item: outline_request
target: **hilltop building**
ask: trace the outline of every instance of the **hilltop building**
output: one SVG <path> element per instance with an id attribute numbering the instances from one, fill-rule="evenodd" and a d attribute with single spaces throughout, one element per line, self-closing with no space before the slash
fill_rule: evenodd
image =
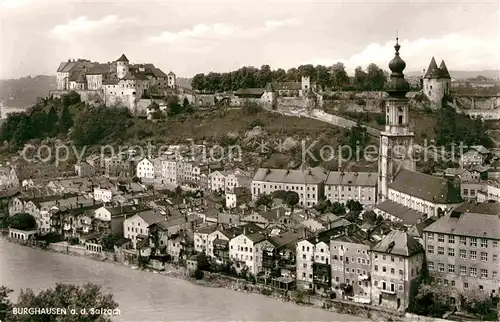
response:
<path id="1" fill-rule="evenodd" d="M 137 103 L 143 95 L 156 94 L 164 95 L 166 90 L 176 88 L 176 75 L 172 72 L 166 74 L 160 69 L 149 63 L 143 64 L 131 64 L 126 56 L 123 53 L 116 61 L 105 63 L 92 62 L 86 59 L 70 60 L 66 62 L 61 62 L 57 70 L 57 90 L 50 93 L 55 96 L 59 96 L 73 90 L 78 92 L 83 100 L 89 103 L 103 103 L 107 106 L 120 105 L 127 107 L 135 113 L 137 107 Z"/>
<path id="2" fill-rule="evenodd" d="M 422 87 L 424 92 L 427 97 L 431 102 L 433 108 L 438 109 L 442 107 L 442 101 L 444 97 L 450 94 L 451 82 L 451 77 L 445 63 L 443 59 L 440 64 L 439 68 L 434 57 L 433 56 L 425 75 L 422 80 Z"/>

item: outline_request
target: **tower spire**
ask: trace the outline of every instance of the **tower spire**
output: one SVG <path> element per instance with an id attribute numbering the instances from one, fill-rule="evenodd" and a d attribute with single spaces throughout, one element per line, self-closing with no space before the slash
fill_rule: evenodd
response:
<path id="1" fill-rule="evenodd" d="M 394 47 L 395 51 L 395 55 L 393 59 L 389 62 L 389 67 L 391 71 L 390 79 L 387 86 L 387 92 L 392 96 L 403 96 L 410 90 L 408 82 L 404 78 L 403 72 L 406 67 L 406 63 L 400 56 L 400 51 L 399 53 L 401 47 L 399 43 L 399 37 L 396 37 L 396 43 Z"/>

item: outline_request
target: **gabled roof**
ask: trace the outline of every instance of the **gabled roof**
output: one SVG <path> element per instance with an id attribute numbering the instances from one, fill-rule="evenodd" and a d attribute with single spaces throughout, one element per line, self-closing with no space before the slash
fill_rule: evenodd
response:
<path id="1" fill-rule="evenodd" d="M 61 72 L 65 69 L 63 68 L 70 62 L 61 62 L 57 70 L 57 72 Z"/>
<path id="2" fill-rule="evenodd" d="M 104 64 L 97 64 L 92 67 L 92 69 L 91 67 L 87 73 L 87 75 L 93 75 L 106 74 L 110 72 L 111 68 L 111 64 L 106 63 Z"/>
<path id="3" fill-rule="evenodd" d="M 129 62 L 129 61 L 125 55 L 126 54 L 123 54 L 120 56 L 121 57 L 116 60 L 118 61 Z"/>
<path id="4" fill-rule="evenodd" d="M 417 198 L 423 199 L 423 200 L 439 204 L 456 204 L 462 202 L 459 189 L 453 186 L 453 184 L 446 179 L 404 169 L 397 174 L 397 175 L 393 182 L 389 186 L 389 188 Z"/>
<path id="5" fill-rule="evenodd" d="M 170 76 L 175 76 L 175 72 L 174 74 L 171 70 L 168 74 Z"/>
<path id="6" fill-rule="evenodd" d="M 407 233 L 399 230 L 393 230 L 387 235 L 379 242 L 373 246 L 371 250 L 377 252 L 402 256 L 409 257 L 416 254 L 423 252 L 423 248 L 419 242 Z"/>

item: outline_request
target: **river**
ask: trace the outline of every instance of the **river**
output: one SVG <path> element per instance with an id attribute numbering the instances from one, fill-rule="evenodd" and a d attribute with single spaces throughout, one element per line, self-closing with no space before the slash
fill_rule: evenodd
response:
<path id="1" fill-rule="evenodd" d="M 138 271 L 114 264 L 94 261 L 84 258 L 49 252 L 17 245 L 0 238 L 0 284 L 15 290 L 13 297 L 14 301 L 22 288 L 31 288 L 36 291 L 54 286 L 56 282 L 79 284 L 90 282 L 101 285 L 105 291 L 113 293 L 121 312 L 115 321 L 283 321 L 364 321 L 359 317 L 343 315 L 272 299 L 256 294 L 247 294 L 220 288 L 208 288 L 196 285 L 186 281 L 162 275 Z"/>

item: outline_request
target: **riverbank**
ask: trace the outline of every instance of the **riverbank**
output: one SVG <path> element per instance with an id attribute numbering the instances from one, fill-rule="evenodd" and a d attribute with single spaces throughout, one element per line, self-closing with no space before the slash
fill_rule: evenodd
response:
<path id="1" fill-rule="evenodd" d="M 177 279 L 181 279 L 189 282 L 197 286 L 203 286 L 206 288 L 222 288 L 243 293 L 254 293 L 259 294 L 293 304 L 298 304 L 298 306 L 320 308 L 333 313 L 343 314 L 347 314 L 377 321 L 389 321 L 404 320 L 404 314 L 341 300 L 331 300 L 308 295 L 304 296 L 295 291 L 289 292 L 277 290 L 265 285 L 255 284 L 242 279 L 205 272 L 205 277 L 201 280 L 196 280 L 189 277 L 185 269 L 177 265 L 171 264 L 165 265 L 165 270 L 160 272 L 153 269 L 146 269 L 142 270 L 132 265 L 127 265 L 110 260 L 104 260 L 94 257 L 82 256 L 73 254 L 71 257 L 83 257 L 92 259 L 96 262 L 106 263 L 124 267 L 128 267 L 134 270 L 148 272 L 152 275 L 162 275 Z M 61 254 L 70 255 L 63 252 L 56 252 Z M 48 249 L 44 252 L 54 252 Z M 11 241 L 13 243 L 20 244 L 14 241 Z M 253 294 L 248 298 L 253 298 Z"/>

